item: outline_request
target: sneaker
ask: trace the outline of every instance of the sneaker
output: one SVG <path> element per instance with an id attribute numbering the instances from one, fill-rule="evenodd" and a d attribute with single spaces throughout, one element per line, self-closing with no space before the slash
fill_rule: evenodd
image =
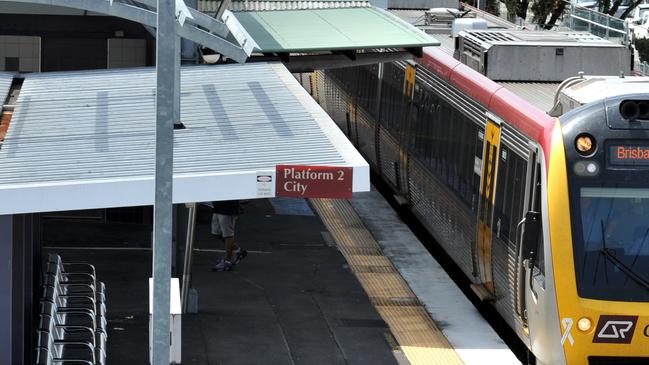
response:
<path id="1" fill-rule="evenodd" d="M 240 248 L 234 252 L 234 256 L 233 264 L 237 264 L 241 261 L 247 256 L 248 252 L 247 250 Z"/>
<path id="2" fill-rule="evenodd" d="M 217 264 L 212 267 L 212 271 L 230 271 L 233 265 L 230 261 L 224 260 L 220 260 Z"/>

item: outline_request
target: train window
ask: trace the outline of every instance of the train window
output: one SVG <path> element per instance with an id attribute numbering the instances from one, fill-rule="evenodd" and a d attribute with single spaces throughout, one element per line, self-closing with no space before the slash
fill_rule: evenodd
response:
<path id="1" fill-rule="evenodd" d="M 545 275 L 544 245 L 543 230 L 541 229 L 538 237 L 536 255 L 536 259 L 534 265 L 537 270 L 543 275 Z M 537 176 L 535 184 L 535 199 L 533 209 L 538 212 L 542 212 L 541 195 L 541 186 L 540 169 L 540 165 L 537 164 Z"/>
<path id="2" fill-rule="evenodd" d="M 461 113 L 457 112 L 447 103 L 441 100 L 430 90 L 425 85 L 416 90 L 416 101 L 412 107 L 409 127 L 411 132 L 410 147 L 414 157 L 427 166 L 431 172 L 447 185 L 468 207 L 472 207 L 472 202 L 479 186 L 479 176 L 476 181 L 474 170 L 475 161 L 473 153 L 477 144 L 483 144 L 478 139 L 479 128 L 468 118 Z"/>
<path id="3" fill-rule="evenodd" d="M 512 243 L 516 243 L 515 231 L 516 225 L 522 218 L 524 209 L 525 181 L 527 166 L 526 160 L 510 150 L 502 144 L 499 166 L 496 189 L 493 230 L 496 235 L 502 239 Z"/>
<path id="4" fill-rule="evenodd" d="M 420 104 L 415 104 L 416 114 L 412 119 L 415 124 L 412 128 L 413 131 L 412 136 L 414 140 L 411 149 L 411 151 L 420 162 L 427 164 L 427 154 L 430 137 L 430 132 L 432 121 L 429 108 L 429 95 L 430 91 L 423 86 L 419 91 L 421 102 Z"/>

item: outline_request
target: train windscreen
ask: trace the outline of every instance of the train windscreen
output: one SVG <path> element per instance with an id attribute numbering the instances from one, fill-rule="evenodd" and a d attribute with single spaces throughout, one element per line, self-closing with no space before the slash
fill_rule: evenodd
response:
<path id="1" fill-rule="evenodd" d="M 574 233 L 582 237 L 575 237 L 575 248 L 578 288 L 580 296 L 588 298 L 623 301 L 649 301 L 649 189 L 613 187 L 581 187 L 578 206 L 579 212 L 576 217 L 582 229 L 575 229 Z"/>

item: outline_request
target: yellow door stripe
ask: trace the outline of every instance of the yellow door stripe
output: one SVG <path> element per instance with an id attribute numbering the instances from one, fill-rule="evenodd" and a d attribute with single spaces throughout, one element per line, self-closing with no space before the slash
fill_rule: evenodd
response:
<path id="1" fill-rule="evenodd" d="M 406 75 L 405 80 L 404 95 L 409 98 L 412 98 L 413 96 L 415 81 L 416 70 L 415 66 L 409 63 L 408 63 L 406 67 Z"/>
<path id="2" fill-rule="evenodd" d="M 485 138 L 483 150 L 482 173 L 480 187 L 480 206 L 478 216 L 477 242 L 478 266 L 481 281 L 492 294 L 494 290 L 491 261 L 492 241 L 492 232 L 491 228 L 492 224 L 493 207 L 495 200 L 496 177 L 498 166 L 498 161 L 500 142 L 500 126 L 488 118 L 485 133 Z"/>

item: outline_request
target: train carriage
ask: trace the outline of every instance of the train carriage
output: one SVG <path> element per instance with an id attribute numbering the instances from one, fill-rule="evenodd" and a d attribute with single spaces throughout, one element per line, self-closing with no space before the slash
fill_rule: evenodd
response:
<path id="1" fill-rule="evenodd" d="M 317 72 L 317 98 L 372 165 L 416 215 L 472 282 L 472 288 L 483 300 L 489 300 L 535 356 L 538 364 L 649 364 L 649 185 L 649 81 L 645 78 L 572 78 L 559 86 L 562 97 L 553 101 L 553 116 L 438 49 L 427 49 L 417 64 L 401 62 Z M 585 99 L 583 90 L 595 90 L 599 91 Z M 571 100 L 570 92 L 577 94 L 582 87 L 582 95 Z"/>

